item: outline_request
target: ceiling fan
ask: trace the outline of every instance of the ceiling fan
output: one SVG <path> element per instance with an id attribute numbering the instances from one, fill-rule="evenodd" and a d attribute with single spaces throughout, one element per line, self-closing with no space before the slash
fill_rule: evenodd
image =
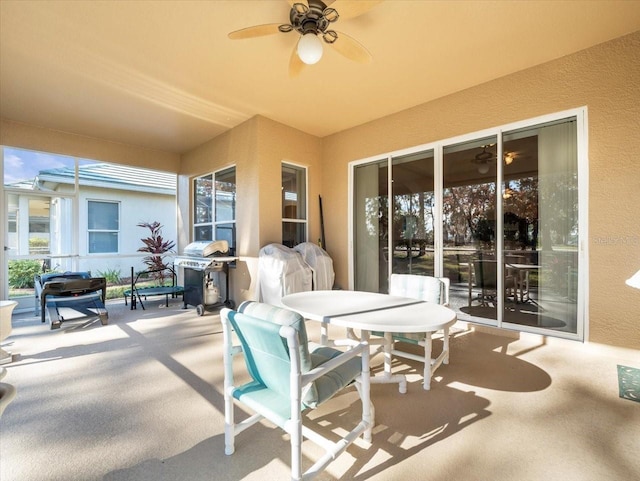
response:
<path id="1" fill-rule="evenodd" d="M 245 39 L 281 33 L 297 32 L 300 36 L 290 58 L 289 71 L 292 77 L 297 76 L 305 65 L 311 65 L 317 63 L 323 55 L 323 41 L 348 59 L 363 63 L 370 62 L 372 57 L 369 51 L 353 38 L 341 32 L 328 28 L 339 19 L 353 18 L 366 12 L 383 0 L 335 0 L 329 8 L 322 0 L 287 0 L 291 6 L 289 17 L 289 23 L 281 24 L 277 23 L 258 25 L 241 29 L 228 34 L 229 39 Z"/>

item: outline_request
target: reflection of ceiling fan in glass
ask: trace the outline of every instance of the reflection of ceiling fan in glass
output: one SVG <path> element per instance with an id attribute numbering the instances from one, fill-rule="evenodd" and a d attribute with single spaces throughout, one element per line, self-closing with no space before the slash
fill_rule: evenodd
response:
<path id="1" fill-rule="evenodd" d="M 492 163 L 494 163 L 496 159 L 496 155 L 493 153 L 486 150 L 492 147 L 497 144 L 482 145 L 482 151 L 475 156 L 471 162 L 476 163 L 479 174 L 487 174 L 489 171 Z M 505 165 L 510 165 L 514 161 L 516 157 L 516 153 L 512 152 L 504 152 L 504 161 Z"/>
<path id="2" fill-rule="evenodd" d="M 484 174 L 488 173 L 490 168 L 490 164 L 495 161 L 495 157 L 493 153 L 487 151 L 487 148 L 491 147 L 496 144 L 490 144 L 488 145 L 483 145 L 482 147 L 483 151 L 476 155 L 472 162 L 476 164 L 479 173 Z"/>

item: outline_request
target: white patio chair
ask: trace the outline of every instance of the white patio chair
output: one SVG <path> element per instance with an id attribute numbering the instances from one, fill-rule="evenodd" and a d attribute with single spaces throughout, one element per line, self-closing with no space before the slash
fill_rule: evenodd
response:
<path id="1" fill-rule="evenodd" d="M 7 383 L 0 383 L 0 418 L 7 407 L 13 400 L 16 396 L 17 392 L 16 387 L 12 385 Z M 0 367 L 0 380 L 4 377 L 7 372 L 5 368 Z"/>
<path id="2" fill-rule="evenodd" d="M 314 349 L 309 347 L 304 320 L 299 314 L 267 304 L 249 301 L 241 304 L 236 312 L 226 308 L 221 311 L 224 340 L 225 454 L 233 454 L 235 436 L 264 418 L 274 423 L 290 435 L 291 449 L 291 480 L 312 479 L 363 433 L 366 441 L 370 441 L 373 422 L 369 393 L 368 343 L 353 341 L 350 349 L 344 352 L 328 347 L 318 346 Z M 337 442 L 330 440 L 303 424 L 302 411 L 318 407 L 354 381 L 362 403 L 362 414 L 360 422 Z M 306 471 L 302 473 L 302 437 L 309 439 L 323 448 L 326 453 Z M 252 381 L 240 386 L 234 384 L 232 357 L 242 353 Z M 234 401 L 247 407 L 256 414 L 237 424 L 234 420 Z M 241 343 L 233 345 L 232 330 Z"/>
<path id="3" fill-rule="evenodd" d="M 424 363 L 423 380 L 424 389 L 429 391 L 432 377 L 438 366 L 449 363 L 449 328 L 442 329 L 443 337 L 443 348 L 441 354 L 432 359 L 432 336 L 435 332 L 415 333 L 372 332 L 372 334 L 385 337 L 385 341 L 383 345 L 385 374 L 391 375 L 392 356 L 397 356 Z M 449 306 L 449 290 L 450 282 L 449 278 L 439 278 L 428 276 L 405 274 L 392 274 L 390 278 L 389 294 L 417 299 L 428 302 L 432 302 Z M 401 343 L 418 345 L 424 347 L 424 354 L 420 355 L 401 349 Z M 403 393 L 407 386 L 400 383 L 400 389 Z"/>

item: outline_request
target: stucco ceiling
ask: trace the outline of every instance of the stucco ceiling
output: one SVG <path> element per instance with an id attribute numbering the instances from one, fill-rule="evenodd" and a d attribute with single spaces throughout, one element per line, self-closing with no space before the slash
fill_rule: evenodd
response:
<path id="1" fill-rule="evenodd" d="M 257 114 L 322 137 L 470 87 L 572 53 L 640 29 L 640 1 L 589 0 L 549 1 L 454 1 L 386 0 L 358 18 L 339 20 L 333 27 L 360 41 L 373 55 L 373 63 L 364 65 L 347 60 L 336 52 L 328 49 L 319 64 L 305 68 L 298 78 L 288 77 L 289 56 L 298 36 L 297 32 L 243 40 L 228 40 L 228 32 L 258 24 L 287 22 L 290 6 L 286 0 L 232 1 L 57 1 L 1 0 L 0 5 L 0 115 L 4 118 L 73 133 L 182 154 Z"/>

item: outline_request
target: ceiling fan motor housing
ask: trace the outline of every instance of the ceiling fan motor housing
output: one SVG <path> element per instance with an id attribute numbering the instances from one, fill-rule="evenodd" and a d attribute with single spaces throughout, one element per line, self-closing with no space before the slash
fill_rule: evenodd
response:
<path id="1" fill-rule="evenodd" d="M 302 3 L 295 3 L 292 7 L 290 13 L 290 23 L 293 28 L 302 35 L 310 33 L 316 34 L 321 33 L 326 37 L 327 29 L 330 23 L 335 22 L 339 17 L 338 12 L 332 8 L 327 8 L 325 4 L 319 0 L 309 0 L 309 6 Z M 333 38 L 333 35 L 328 35 L 329 40 Z M 330 41 L 325 38 L 325 41 Z"/>

